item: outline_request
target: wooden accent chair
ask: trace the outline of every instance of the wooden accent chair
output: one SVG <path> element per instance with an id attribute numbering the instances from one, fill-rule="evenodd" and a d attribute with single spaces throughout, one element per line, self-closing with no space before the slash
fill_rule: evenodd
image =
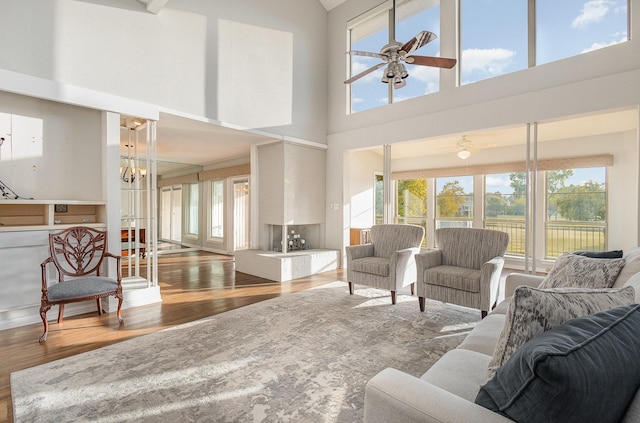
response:
<path id="1" fill-rule="evenodd" d="M 44 326 L 44 332 L 39 340 L 40 344 L 46 342 L 48 331 L 47 311 L 54 305 L 59 305 L 58 323 L 62 323 L 65 303 L 69 303 L 96 299 L 99 316 L 103 311 L 100 298 L 115 296 L 118 300 L 117 316 L 120 324 L 124 323 L 121 313 L 123 298 L 121 279 L 120 256 L 114 255 L 107 251 L 107 232 L 84 226 L 77 226 L 49 235 L 50 257 L 41 263 L 42 277 L 42 292 L 40 313 Z M 116 259 L 117 279 L 101 276 L 105 257 Z M 53 264 L 57 273 L 57 281 L 49 285 L 47 267 L 49 263 Z"/>
<path id="2" fill-rule="evenodd" d="M 414 257 L 419 251 L 425 232 L 423 227 L 415 225 L 401 224 L 382 224 L 372 226 L 370 233 L 371 244 L 346 246 L 347 264 L 347 276 L 350 294 L 353 296 L 354 284 L 361 284 L 391 291 L 392 304 L 396 304 L 396 291 L 410 284 L 412 296 L 414 292 L 416 277 L 416 265 Z"/>
<path id="3" fill-rule="evenodd" d="M 419 305 L 422 312 L 425 308 L 425 297 L 445 302 L 473 308 L 480 309 L 482 318 L 493 308 L 498 298 L 501 272 L 504 265 L 504 257 L 509 241 L 509 234 L 501 231 L 473 228 L 441 228 L 436 230 L 435 238 L 436 247 L 416 255 Z"/>

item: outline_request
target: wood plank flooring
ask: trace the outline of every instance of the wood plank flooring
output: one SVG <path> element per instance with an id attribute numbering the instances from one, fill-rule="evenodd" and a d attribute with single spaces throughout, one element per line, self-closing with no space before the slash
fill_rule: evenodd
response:
<path id="1" fill-rule="evenodd" d="M 0 331 L 0 422 L 13 422 L 9 380 L 9 373 L 19 370 L 95 349 L 128 339 L 282 295 L 339 280 L 344 280 L 342 270 L 331 271 L 294 281 L 279 283 L 237 272 L 231 257 L 199 251 L 159 255 L 159 278 L 161 289 L 162 303 L 122 310 L 125 324 L 120 328 L 113 312 L 99 317 L 96 313 L 66 318 L 61 325 L 56 324 L 57 306 L 49 312 L 50 328 L 46 344 L 41 345 L 37 342 L 43 330 L 42 323 Z"/>

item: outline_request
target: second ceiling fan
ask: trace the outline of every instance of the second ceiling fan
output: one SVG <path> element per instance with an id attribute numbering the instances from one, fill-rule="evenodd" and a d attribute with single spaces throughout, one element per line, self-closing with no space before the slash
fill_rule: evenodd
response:
<path id="1" fill-rule="evenodd" d="M 455 66 L 456 59 L 427 56 L 421 56 L 413 55 L 414 52 L 428 43 L 436 39 L 437 35 L 429 31 L 422 31 L 410 40 L 404 44 L 395 40 L 395 22 L 396 0 L 393 0 L 393 4 L 391 12 L 389 34 L 389 43 L 382 47 L 379 53 L 352 50 L 346 53 L 352 55 L 381 58 L 382 62 L 359 73 L 344 81 L 345 84 L 349 84 L 357 80 L 382 67 L 386 66 L 382 79 L 383 83 L 392 83 L 395 89 L 404 87 L 406 83 L 405 79 L 409 76 L 404 63 L 415 65 L 427 66 L 445 68 L 449 69 Z"/>

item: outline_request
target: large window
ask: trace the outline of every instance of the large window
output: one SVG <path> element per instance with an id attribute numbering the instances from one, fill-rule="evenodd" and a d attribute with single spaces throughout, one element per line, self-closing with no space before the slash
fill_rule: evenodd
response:
<path id="1" fill-rule="evenodd" d="M 374 205 L 375 213 L 374 220 L 375 224 L 380 224 L 384 223 L 384 190 L 383 175 L 377 174 L 376 173 L 374 181 Z"/>
<path id="2" fill-rule="evenodd" d="M 461 30 L 461 61 L 460 65 L 462 85 L 528 68 L 527 13 L 527 0 L 494 0 L 490 1 L 462 0 L 460 10 Z"/>
<path id="3" fill-rule="evenodd" d="M 628 0 L 537 0 L 533 3 L 535 7 L 535 16 L 528 17 L 528 6 L 533 0 L 494 0 L 490 1 L 468 0 L 461 0 L 460 15 L 461 49 L 461 59 L 460 68 L 462 85 L 521 70 L 528 67 L 547 63 L 623 42 L 628 40 Z M 529 26 L 535 34 L 535 42 L 528 40 Z"/>
<path id="4" fill-rule="evenodd" d="M 396 195 L 396 223 L 405 224 L 412 224 L 422 226 L 426 232 L 427 218 L 427 179 L 406 179 L 396 181 L 397 190 Z M 426 244 L 426 236 L 422 241 Z"/>
<path id="5" fill-rule="evenodd" d="M 546 257 L 557 257 L 566 252 L 581 250 L 606 251 L 606 170 L 603 166 L 599 168 L 570 169 L 555 171 L 547 171 L 546 176 Z"/>
<path id="6" fill-rule="evenodd" d="M 350 84 L 351 94 L 351 113 L 374 108 L 439 91 L 439 68 L 406 64 L 406 68 L 410 76 L 406 80 L 406 86 L 395 90 L 391 84 L 382 83 L 383 67 Z M 352 21 L 349 25 L 351 50 L 378 53 L 382 47 L 389 43 L 389 16 L 391 8 L 390 1 L 381 6 Z M 439 35 L 440 29 L 440 10 L 439 1 L 420 1 L 398 3 L 396 16 L 395 39 L 401 43 L 405 43 L 422 31 L 427 30 Z M 381 58 L 356 55 L 350 55 L 352 76 L 381 63 Z M 416 54 L 427 56 L 440 56 L 440 42 L 438 37 L 420 49 Z"/>
<path id="7" fill-rule="evenodd" d="M 506 253 L 514 255 L 524 255 L 526 238 L 525 237 L 525 172 L 517 172 L 513 173 L 493 174 L 485 175 L 485 192 L 484 201 L 485 209 L 484 228 L 508 232 L 511 238 Z"/>
<path id="8" fill-rule="evenodd" d="M 627 0 L 536 0 L 536 64 L 541 64 L 573 56 L 623 42 L 628 40 L 628 19 Z"/>
<path id="9" fill-rule="evenodd" d="M 473 176 L 462 176 L 464 177 L 436 178 L 436 228 L 447 227 L 472 227 L 473 223 Z"/>
<path id="10" fill-rule="evenodd" d="M 197 236 L 199 232 L 199 183 L 192 183 L 188 185 L 188 195 L 189 199 L 188 208 L 188 215 L 187 230 L 188 234 Z"/>
<path id="11" fill-rule="evenodd" d="M 210 237 L 215 238 L 224 238 L 224 180 L 211 181 L 211 218 Z"/>

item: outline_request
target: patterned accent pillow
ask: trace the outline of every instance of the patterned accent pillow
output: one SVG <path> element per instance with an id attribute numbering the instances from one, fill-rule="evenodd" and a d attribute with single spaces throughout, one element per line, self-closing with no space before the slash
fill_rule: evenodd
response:
<path id="1" fill-rule="evenodd" d="M 580 287 L 578 288 L 609 288 L 613 286 L 617 277 L 625 263 L 625 258 L 604 260 L 572 254 L 564 254 L 556 259 L 555 265 L 538 288 Z"/>
<path id="2" fill-rule="evenodd" d="M 506 314 L 505 325 L 498 339 L 492 359 L 489 364 L 489 378 L 493 377 L 495 371 L 507 361 L 515 351 L 533 337 L 564 323 L 572 319 L 608 310 L 615 307 L 635 303 L 635 290 L 631 287 L 612 289 L 592 289 L 570 288 L 543 289 L 520 286 L 515 291 Z"/>

